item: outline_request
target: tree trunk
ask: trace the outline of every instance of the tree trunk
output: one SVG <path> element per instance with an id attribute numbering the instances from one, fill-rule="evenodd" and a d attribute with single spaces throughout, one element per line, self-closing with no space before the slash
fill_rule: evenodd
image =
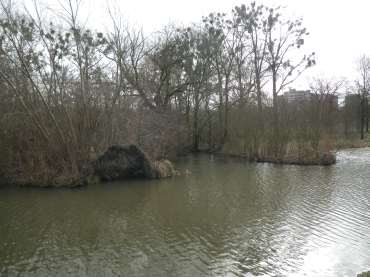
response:
<path id="1" fill-rule="evenodd" d="M 275 158 L 279 158 L 280 154 L 279 147 L 281 142 L 280 140 L 279 127 L 279 123 L 278 100 L 276 83 L 277 81 L 277 75 L 276 71 L 273 70 L 272 74 L 272 78 L 273 84 L 272 82 L 273 88 L 273 127 L 274 143 L 273 154 Z"/>
<path id="2" fill-rule="evenodd" d="M 256 74 L 256 85 L 257 103 L 257 108 L 259 120 L 259 126 L 262 133 L 263 135 L 264 129 L 264 119 L 262 103 L 262 92 L 260 75 L 257 72 Z"/>
<path id="3" fill-rule="evenodd" d="M 368 125 L 369 117 L 369 108 L 368 101 L 368 97 L 366 94 L 364 103 L 365 113 L 365 119 L 366 133 L 369 133 L 369 123 Z"/>
<path id="4" fill-rule="evenodd" d="M 257 100 L 258 112 L 261 116 L 262 112 L 262 96 L 261 85 L 261 81 L 259 75 L 260 74 L 256 74 L 256 88 Z"/>
<path id="5" fill-rule="evenodd" d="M 223 141 L 223 145 L 226 141 L 228 136 L 228 132 L 229 114 L 229 76 L 226 76 L 225 87 L 225 103 L 224 114 L 224 118 Z"/>
<path id="6" fill-rule="evenodd" d="M 364 126 L 365 121 L 364 118 L 365 120 L 364 104 L 365 100 L 364 102 L 364 96 L 361 97 L 360 106 L 360 137 L 362 141 L 364 138 Z"/>
<path id="7" fill-rule="evenodd" d="M 193 151 L 198 152 L 199 150 L 199 130 L 198 121 L 199 103 L 200 105 L 199 96 L 199 92 L 197 91 L 195 92 L 194 90 L 194 105 L 193 124 Z"/>
<path id="8" fill-rule="evenodd" d="M 207 140 L 209 150 L 213 149 L 213 141 L 212 122 L 211 113 L 209 107 L 209 97 L 206 98 L 206 103 L 205 107 L 207 116 L 208 132 L 208 142 Z"/>
<path id="9" fill-rule="evenodd" d="M 278 131 L 279 126 L 278 109 L 278 103 L 277 88 L 276 84 L 277 80 L 277 76 L 276 72 L 273 72 L 272 75 L 273 84 L 272 82 L 273 88 L 273 114 L 274 130 L 277 131 Z M 277 134 L 277 132 L 274 133 Z"/>
<path id="10" fill-rule="evenodd" d="M 221 133 L 221 135 L 224 127 L 223 125 L 224 121 L 224 112 L 223 105 L 224 107 L 223 98 L 223 92 L 224 94 L 222 87 L 222 77 L 220 72 L 218 72 L 218 81 L 219 99 L 219 120 Z M 223 144 L 222 140 L 221 143 L 222 144 Z"/>

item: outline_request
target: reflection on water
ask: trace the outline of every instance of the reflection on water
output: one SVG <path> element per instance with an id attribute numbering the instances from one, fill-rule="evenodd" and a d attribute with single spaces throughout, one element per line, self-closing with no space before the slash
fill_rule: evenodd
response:
<path id="1" fill-rule="evenodd" d="M 332 167 L 304 167 L 246 163 L 234 160 L 222 160 L 207 156 L 191 157 L 177 163 L 180 169 L 189 169 L 193 174 L 160 181 L 134 181 L 93 186 L 77 190 L 19 189 L 4 188 L 0 190 L 0 275 L 11 276 L 175 276 L 353 276 L 357 273 L 370 269 L 370 148 L 340 152 L 338 164 Z"/>

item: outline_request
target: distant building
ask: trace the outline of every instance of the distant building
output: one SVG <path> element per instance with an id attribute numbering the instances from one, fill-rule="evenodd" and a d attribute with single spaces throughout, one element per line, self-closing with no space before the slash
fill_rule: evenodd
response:
<path id="1" fill-rule="evenodd" d="M 360 104 L 361 100 L 359 95 L 357 94 L 347 94 L 345 97 L 345 105 L 348 106 L 356 106 L 356 108 L 360 106 Z"/>
<path id="2" fill-rule="evenodd" d="M 314 101 L 320 101 L 324 103 L 328 106 L 334 109 L 338 109 L 338 97 L 337 95 L 329 94 L 315 94 L 310 92 L 310 90 L 301 90 L 290 89 L 290 90 L 285 92 L 282 97 L 287 103 L 307 103 L 309 102 L 314 103 Z"/>
<path id="3" fill-rule="evenodd" d="M 358 133 L 361 129 L 361 98 L 359 94 L 347 94 L 345 97 L 344 106 L 343 113 L 344 111 L 344 116 L 345 132 L 347 135 L 353 133 Z"/>
<path id="4" fill-rule="evenodd" d="M 323 104 L 330 109 L 334 110 L 338 110 L 339 106 L 338 96 L 333 94 L 315 94 L 311 93 L 311 99 L 312 101 L 316 101 L 316 103 L 320 103 Z"/>
<path id="5" fill-rule="evenodd" d="M 289 103 L 300 102 L 306 101 L 311 99 L 311 94 L 309 90 L 301 90 L 289 89 L 291 90 L 287 91 L 283 94 L 283 99 L 284 97 L 285 101 Z"/>

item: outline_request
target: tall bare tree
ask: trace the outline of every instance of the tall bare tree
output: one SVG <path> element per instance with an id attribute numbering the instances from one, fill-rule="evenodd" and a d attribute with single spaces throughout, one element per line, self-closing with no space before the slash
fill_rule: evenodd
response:
<path id="1" fill-rule="evenodd" d="M 361 139 L 364 139 L 364 130 L 367 134 L 369 130 L 368 126 L 369 116 L 369 109 L 368 98 L 370 87 L 370 59 L 367 55 L 362 55 L 357 62 L 357 70 L 360 78 L 356 82 L 358 90 L 358 94 L 360 98 L 360 125 Z"/>

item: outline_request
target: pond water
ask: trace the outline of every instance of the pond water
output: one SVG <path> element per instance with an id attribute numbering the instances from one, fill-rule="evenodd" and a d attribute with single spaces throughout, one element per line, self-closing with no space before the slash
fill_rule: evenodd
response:
<path id="1" fill-rule="evenodd" d="M 136 180 L 91 186 L 79 189 L 54 189 L 0 188 L 0 276 L 272 276 L 355 276 L 359 272 L 370 270 L 370 149 L 340 151 L 337 164 L 331 167 L 278 165 L 248 163 L 238 160 L 226 160 L 206 155 L 187 157 L 175 164 L 183 172 L 186 168 L 191 174 L 163 180 L 147 181 Z"/>

